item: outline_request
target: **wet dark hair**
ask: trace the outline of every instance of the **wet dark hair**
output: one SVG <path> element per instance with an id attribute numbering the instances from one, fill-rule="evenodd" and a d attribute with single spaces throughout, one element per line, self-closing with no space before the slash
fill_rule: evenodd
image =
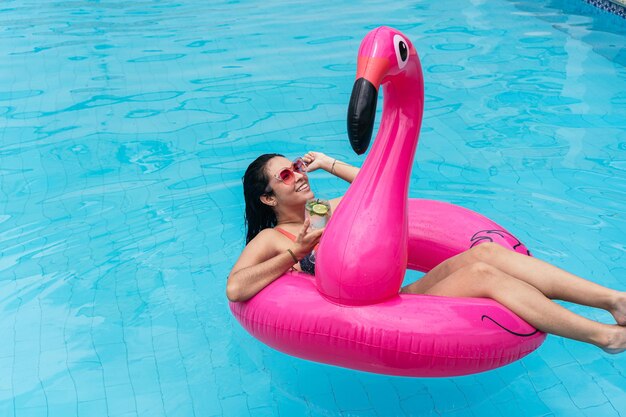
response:
<path id="1" fill-rule="evenodd" d="M 275 213 L 271 207 L 261 202 L 260 197 L 263 195 L 271 195 L 273 191 L 267 191 L 269 182 L 269 178 L 266 172 L 266 165 L 269 160 L 275 157 L 284 157 L 280 154 L 273 153 L 271 154 L 264 154 L 255 159 L 248 167 L 242 178 L 245 204 L 245 221 L 247 229 L 246 244 L 250 242 L 261 230 L 274 227 L 277 223 L 277 219 Z"/>

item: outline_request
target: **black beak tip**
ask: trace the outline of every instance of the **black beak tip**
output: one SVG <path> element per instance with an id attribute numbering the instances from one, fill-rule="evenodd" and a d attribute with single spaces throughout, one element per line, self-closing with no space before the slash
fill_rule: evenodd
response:
<path id="1" fill-rule="evenodd" d="M 375 118 L 378 92 L 375 86 L 369 81 L 364 78 L 360 78 L 355 81 L 353 88 L 348 110 L 347 123 L 347 130 L 350 143 L 354 151 L 359 155 L 365 153 L 369 146 L 371 139 Z"/>
<path id="2" fill-rule="evenodd" d="M 367 139 L 360 139 L 350 137 L 350 142 L 353 149 L 356 154 L 360 155 L 364 154 L 367 150 L 368 149 L 371 138 Z"/>

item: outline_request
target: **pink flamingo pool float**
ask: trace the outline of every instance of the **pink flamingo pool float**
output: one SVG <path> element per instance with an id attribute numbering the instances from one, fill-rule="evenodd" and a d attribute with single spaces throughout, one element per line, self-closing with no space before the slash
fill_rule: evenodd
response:
<path id="1" fill-rule="evenodd" d="M 353 149 L 360 155 L 367 150 L 373 129 L 379 85 L 384 88 L 384 104 L 381 124 L 372 148 L 360 172 L 330 220 L 317 251 L 316 276 L 289 271 L 247 302 L 230 304 L 231 311 L 246 330 L 259 340 L 280 351 L 305 359 L 375 373 L 406 376 L 453 376 L 481 372 L 511 363 L 536 349 L 545 340 L 545 334 L 536 330 L 505 307 L 490 299 L 440 297 L 421 295 L 398 294 L 407 268 L 426 272 L 444 260 L 485 241 L 496 242 L 509 249 L 530 255 L 525 246 L 511 234 L 490 220 L 474 212 L 451 204 L 429 200 L 407 199 L 410 174 L 419 134 L 424 106 L 423 79 L 419 58 L 411 42 L 400 31 L 381 26 L 366 35 L 359 49 L 357 74 L 348 111 L 348 132 Z"/>

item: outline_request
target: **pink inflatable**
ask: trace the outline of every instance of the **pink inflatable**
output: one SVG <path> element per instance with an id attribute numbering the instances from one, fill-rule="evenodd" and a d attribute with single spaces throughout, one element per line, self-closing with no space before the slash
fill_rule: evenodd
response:
<path id="1" fill-rule="evenodd" d="M 302 358 L 364 371 L 403 376 L 454 376 L 480 372 L 502 366 L 527 355 L 542 343 L 545 336 L 503 306 L 490 299 L 456 298 L 398 294 L 407 267 L 426 272 L 442 261 L 485 241 L 496 242 L 510 249 L 530 255 L 524 245 L 504 229 L 488 219 L 464 208 L 436 201 L 407 199 L 409 179 L 423 112 L 423 79 L 418 56 L 413 46 L 403 34 L 391 28 L 381 27 L 370 32 L 364 39 L 359 50 L 357 76 L 348 111 L 348 134 L 356 153 L 363 153 L 368 147 L 373 127 L 379 85 L 384 86 L 384 106 L 381 124 L 374 145 L 361 170 L 329 222 L 318 249 L 315 277 L 300 273 L 286 273 L 247 302 L 230 304 L 231 311 L 244 328 L 260 341 L 283 352 Z"/>

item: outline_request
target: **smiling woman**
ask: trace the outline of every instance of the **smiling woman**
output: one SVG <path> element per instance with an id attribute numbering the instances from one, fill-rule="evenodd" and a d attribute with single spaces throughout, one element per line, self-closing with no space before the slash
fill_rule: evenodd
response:
<path id="1" fill-rule="evenodd" d="M 334 173 L 338 164 L 326 155 L 316 152 L 309 152 L 302 158 L 298 158 L 292 161 L 279 154 L 263 154 L 250 164 L 243 177 L 244 196 L 246 205 L 247 245 L 232 270 L 228 280 L 227 295 L 231 301 L 245 301 L 253 296 L 289 269 L 314 274 L 314 265 L 310 256 L 313 249 L 319 242 L 323 229 L 310 229 L 310 219 L 305 219 L 305 204 L 315 196 L 310 187 L 307 172 L 323 168 Z M 351 181 L 356 175 L 358 169 L 342 163 L 343 178 Z M 337 205 L 340 199 L 330 201 L 332 207 Z"/>

